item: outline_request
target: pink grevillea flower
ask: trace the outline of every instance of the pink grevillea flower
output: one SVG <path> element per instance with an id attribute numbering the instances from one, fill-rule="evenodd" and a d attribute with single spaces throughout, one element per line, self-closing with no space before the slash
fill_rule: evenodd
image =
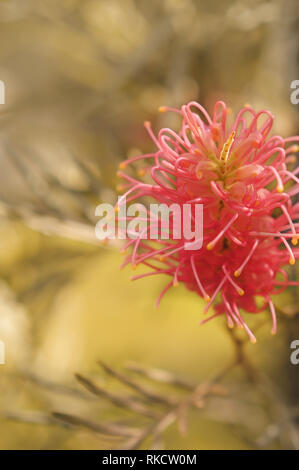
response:
<path id="1" fill-rule="evenodd" d="M 263 110 L 256 113 L 250 106 L 246 106 L 239 112 L 231 126 L 227 124 L 230 111 L 222 101 L 215 104 L 212 116 L 198 102 L 191 102 L 180 109 L 161 107 L 160 112 L 172 111 L 179 114 L 182 122 L 179 133 L 165 127 L 155 136 L 148 121 L 145 126 L 156 147 L 153 153 L 137 156 L 121 163 L 118 174 L 124 181 L 126 202 L 151 200 L 169 205 L 174 204 L 203 204 L 203 247 L 198 250 L 185 250 L 185 238 L 153 241 L 140 236 L 128 241 L 124 249 L 127 254 L 124 265 L 131 264 L 133 268 L 140 264 L 150 267 L 153 271 L 133 277 L 134 280 L 157 274 L 163 274 L 171 278 L 157 300 L 157 306 L 169 287 L 183 283 L 207 301 L 205 313 L 215 301 L 214 314 L 203 321 L 225 314 L 229 328 L 236 325 L 246 330 L 252 342 L 257 340 L 244 320 L 244 313 L 256 314 L 268 308 L 272 318 L 272 334 L 276 333 L 277 328 L 275 311 L 272 296 L 281 292 L 289 285 L 299 285 L 299 283 L 290 281 L 285 267 L 289 262 L 292 266 L 299 255 L 297 247 L 299 203 L 294 200 L 299 191 L 299 167 L 295 168 L 298 136 L 286 138 L 278 136 L 269 136 L 274 118 L 269 111 Z M 122 205 L 122 197 L 117 204 Z M 129 167 L 131 172 L 124 171 Z M 263 299 L 262 306 L 259 298 Z"/>

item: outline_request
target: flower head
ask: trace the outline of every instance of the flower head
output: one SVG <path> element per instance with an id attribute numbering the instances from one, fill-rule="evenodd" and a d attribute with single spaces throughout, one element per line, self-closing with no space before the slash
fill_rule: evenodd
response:
<path id="1" fill-rule="evenodd" d="M 161 129 L 156 138 L 148 121 L 145 126 L 157 148 L 155 152 L 126 160 L 120 164 L 119 176 L 124 180 L 125 196 L 129 202 L 149 198 L 169 206 L 174 203 L 181 205 L 190 204 L 193 209 L 197 203 L 203 204 L 203 247 L 197 250 L 185 250 L 185 238 L 164 240 L 146 240 L 141 236 L 127 242 L 125 249 L 131 248 L 123 265 L 131 263 L 134 268 L 141 263 L 149 267 L 153 271 L 133 277 L 137 279 L 159 273 L 169 276 L 170 280 L 159 296 L 157 306 L 168 288 L 184 283 L 188 289 L 196 292 L 207 301 L 205 313 L 215 301 L 215 314 L 203 321 L 225 314 L 229 328 L 235 325 L 244 328 L 253 342 L 255 338 L 243 318 L 241 311 L 256 314 L 268 306 L 272 317 L 272 334 L 276 332 L 276 318 L 272 295 L 280 292 L 290 285 L 299 285 L 289 280 L 285 265 L 294 264 L 299 252 L 296 247 L 299 236 L 296 230 L 299 225 L 294 222 L 299 216 L 299 204 L 293 201 L 299 191 L 298 168 L 294 169 L 295 154 L 299 149 L 294 143 L 299 137 L 269 136 L 274 118 L 270 112 L 263 110 L 256 113 L 250 106 L 243 107 L 230 127 L 227 123 L 230 111 L 222 101 L 215 104 L 211 117 L 199 103 L 192 102 L 177 109 L 161 107 L 160 112 L 172 111 L 179 114 L 182 122 L 178 133 L 168 128 Z M 258 305 L 257 297 L 264 298 L 264 305 Z M 132 166 L 132 172 L 123 171 Z M 133 171 L 137 167 L 137 177 Z M 194 217 L 192 210 L 189 217 Z"/>

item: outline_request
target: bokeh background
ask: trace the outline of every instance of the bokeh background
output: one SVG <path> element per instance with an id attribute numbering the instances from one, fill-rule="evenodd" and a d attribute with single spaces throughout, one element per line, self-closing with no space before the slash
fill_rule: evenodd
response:
<path id="1" fill-rule="evenodd" d="M 99 358 L 121 370 L 131 361 L 147 366 L 169 370 L 196 383 L 205 380 L 223 368 L 233 355 L 233 346 L 221 319 L 199 327 L 202 311 L 201 300 L 181 287 L 168 294 L 157 311 L 154 302 L 163 285 L 163 278 L 130 282 L 130 269 L 120 271 L 121 257 L 116 243 L 102 247 L 94 237 L 95 207 L 101 202 L 116 202 L 117 164 L 129 155 L 150 151 L 153 147 L 141 123 L 150 119 L 155 130 L 164 125 L 176 126 L 174 117 L 156 112 L 160 105 L 179 106 L 189 100 L 197 99 L 210 110 L 216 99 L 223 99 L 235 111 L 248 102 L 256 108 L 268 107 L 276 116 L 275 131 L 285 136 L 299 133 L 299 107 L 290 103 L 290 82 L 299 78 L 299 4 L 294 0 L 0 0 L 0 78 L 6 85 L 6 103 L 0 107 L 0 338 L 6 345 L 6 364 L 0 366 L 0 449 L 89 449 L 110 448 L 112 443 L 85 429 L 70 429 L 45 421 L 43 416 L 53 410 L 98 418 L 110 415 L 103 400 L 96 403 L 71 393 L 67 387 L 81 388 L 74 382 L 74 373 L 80 372 L 113 389 L 119 386 L 105 378 L 96 362 Z M 280 448 L 298 445 L 299 367 L 289 365 L 290 341 L 299 338 L 299 321 L 297 315 L 298 287 L 274 300 L 280 308 L 278 336 L 271 338 L 269 313 L 260 314 L 257 346 L 247 345 L 245 350 L 257 368 L 265 372 L 277 389 L 278 407 L 294 434 L 290 444 L 266 415 L 268 402 L 258 402 L 254 387 L 247 393 L 246 382 L 239 372 L 232 375 L 229 395 L 210 409 L 190 413 L 188 432 L 182 436 L 173 425 L 166 431 L 164 446 L 169 449 L 234 449 L 258 446 Z"/>

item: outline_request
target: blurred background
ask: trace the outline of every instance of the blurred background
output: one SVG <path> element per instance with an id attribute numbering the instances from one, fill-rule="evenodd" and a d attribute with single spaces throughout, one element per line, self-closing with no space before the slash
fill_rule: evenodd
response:
<path id="1" fill-rule="evenodd" d="M 236 113 L 247 101 L 256 108 L 269 108 L 276 116 L 275 131 L 284 136 L 299 134 L 299 107 L 290 103 L 290 82 L 299 78 L 299 6 L 296 0 L 51 0 L 0 0 L 0 78 L 5 84 L 6 101 L 0 108 L 0 338 L 6 346 L 6 365 L 0 365 L 0 449 L 99 449 L 115 447 L 115 443 L 85 428 L 60 425 L 46 418 L 52 411 L 96 418 L 120 419 L 119 412 L 106 407 L 105 400 L 94 400 L 75 383 L 74 374 L 80 373 L 121 394 L 124 388 L 104 375 L 97 363 L 99 358 L 121 371 L 132 361 L 150 368 L 164 369 L 195 383 L 211 378 L 231 360 L 235 348 L 220 319 L 199 327 L 202 311 L 201 300 L 181 287 L 169 293 L 157 311 L 154 302 L 165 281 L 160 277 L 130 283 L 131 269 L 120 271 L 121 258 L 117 244 L 101 246 L 94 237 L 95 207 L 101 202 L 116 202 L 117 165 L 129 155 L 151 151 L 153 146 L 143 127 L 143 121 L 150 120 L 154 129 L 178 124 L 171 115 L 158 115 L 159 105 L 179 106 L 193 98 L 211 110 L 215 101 L 222 98 Z M 229 393 L 206 409 L 190 412 L 188 432 L 181 435 L 173 425 L 165 431 L 164 446 L 168 449 L 298 448 L 299 368 L 290 364 L 290 340 L 299 339 L 298 287 L 275 299 L 280 308 L 278 336 L 271 338 L 269 313 L 259 315 L 258 345 L 246 345 L 246 352 L 255 365 L 274 383 L 275 413 L 269 413 L 269 400 L 258 396 L 256 386 L 249 386 L 240 371 L 233 372 L 228 381 Z M 273 417 L 278 412 L 279 426 Z"/>

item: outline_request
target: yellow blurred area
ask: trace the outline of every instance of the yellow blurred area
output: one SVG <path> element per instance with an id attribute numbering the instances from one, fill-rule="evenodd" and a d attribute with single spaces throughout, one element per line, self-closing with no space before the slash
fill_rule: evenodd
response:
<path id="1" fill-rule="evenodd" d="M 23 354 L 27 352 L 27 361 L 34 361 L 28 365 L 43 377 L 61 382 L 70 382 L 74 373 L 79 371 L 83 373 L 97 373 L 96 362 L 100 357 L 112 365 L 124 365 L 128 360 L 152 366 L 173 370 L 186 377 L 193 377 L 196 381 L 213 375 L 213 371 L 230 359 L 231 347 L 229 340 L 225 334 L 222 321 L 199 327 L 199 322 L 203 305 L 194 293 L 188 295 L 182 286 L 170 293 L 158 309 L 154 309 L 154 300 L 161 289 L 161 280 L 155 279 L 130 283 L 130 270 L 119 271 L 120 255 L 112 251 L 100 249 L 93 253 L 89 260 L 83 262 L 69 285 L 60 290 L 46 316 L 37 321 L 39 327 L 34 339 L 37 343 L 36 354 L 28 359 L 28 344 L 22 344 L 23 350 L 19 350 L 13 365 L 28 366 Z M 173 448 L 195 448 L 239 447 L 238 438 L 225 435 L 225 429 L 217 427 L 204 419 L 199 423 L 191 424 L 190 435 L 182 440 L 173 431 L 168 437 L 169 446 Z M 10 432 L 1 438 L 1 448 L 13 448 L 17 429 L 18 445 L 25 448 L 32 447 L 37 448 L 54 444 L 60 446 L 54 437 L 50 439 L 47 430 L 42 427 L 37 431 L 34 425 L 26 425 L 18 424 L 17 428 L 9 423 L 8 428 L 13 433 L 10 438 Z M 66 448 L 97 448 L 98 440 L 83 433 L 71 440 L 60 431 L 56 430 Z M 14 391 L 16 402 L 12 401 L 16 407 L 24 406 L 28 399 L 26 389 Z M 61 402 L 51 398 L 50 403 L 54 406 L 58 401 L 60 408 L 78 412 L 82 407 L 64 400 Z M 12 356 L 11 348 L 20 347 L 19 338 L 17 344 L 8 344 L 7 359 L 7 368 L 11 368 Z M 43 302 L 42 298 L 33 309 L 38 311 Z M 27 252 L 29 243 L 25 243 Z M 215 432 L 220 435 L 215 439 Z"/>

